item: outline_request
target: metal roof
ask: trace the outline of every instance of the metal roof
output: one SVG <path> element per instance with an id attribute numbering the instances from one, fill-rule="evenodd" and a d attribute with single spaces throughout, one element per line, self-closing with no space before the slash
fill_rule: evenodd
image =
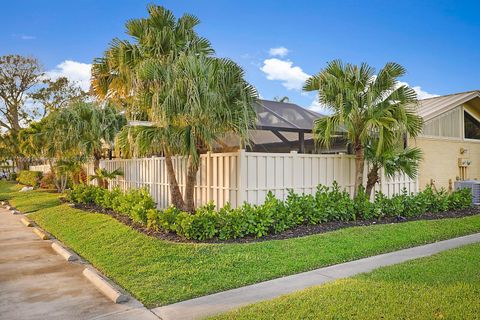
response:
<path id="1" fill-rule="evenodd" d="M 419 100 L 417 112 L 425 121 L 427 121 L 462 104 L 476 98 L 480 98 L 480 90 L 471 91 L 453 94 Z"/>
<path id="2" fill-rule="evenodd" d="M 267 130 L 276 129 L 284 131 L 290 131 L 301 132 L 299 131 L 311 132 L 313 124 L 316 119 L 324 117 L 324 115 L 311 111 L 292 103 L 281 102 L 265 100 L 258 100 L 254 107 L 257 114 L 256 127 L 258 129 L 263 129 Z"/>

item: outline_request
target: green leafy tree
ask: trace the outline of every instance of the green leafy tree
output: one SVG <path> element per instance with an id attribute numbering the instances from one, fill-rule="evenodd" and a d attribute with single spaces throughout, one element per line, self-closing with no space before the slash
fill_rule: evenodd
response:
<path id="1" fill-rule="evenodd" d="M 316 75 L 308 78 L 304 86 L 304 91 L 318 91 L 318 101 L 333 112 L 331 116 L 319 119 L 315 122 L 314 131 L 315 138 L 319 143 L 329 147 L 333 137 L 342 132 L 351 144 L 355 155 L 355 195 L 363 184 L 365 163 L 365 150 L 368 145 L 375 145 L 374 155 L 379 158 L 385 150 L 389 150 L 398 143 L 398 138 L 407 135 L 414 136 L 418 135 L 422 127 L 422 120 L 416 113 L 417 95 L 413 89 L 398 82 L 398 78 L 406 73 L 405 68 L 396 63 L 388 63 L 375 75 L 375 69 L 364 63 L 359 66 L 350 64 L 345 64 L 338 60 L 334 60 Z"/>
<path id="2" fill-rule="evenodd" d="M 34 86 L 38 83 L 43 74 L 40 66 L 38 62 L 35 58 L 25 57 L 18 55 L 6 55 L 0 57 L 0 128 L 4 132 L 0 137 L 0 142 L 3 147 L 3 157 L 10 156 L 14 159 L 19 169 L 25 169 L 27 165 L 19 149 L 18 143 L 14 143 L 21 128 L 33 120 L 35 116 L 35 109 L 31 106 L 25 103 L 29 93 Z"/>
<path id="3" fill-rule="evenodd" d="M 87 97 L 87 93 L 82 90 L 79 86 L 71 82 L 65 77 L 61 77 L 54 81 L 50 79 L 44 79 L 42 82 L 43 86 L 36 91 L 30 94 L 30 96 L 34 101 L 42 106 L 39 116 L 43 118 L 50 112 L 63 108 L 72 103 L 84 101 Z"/>

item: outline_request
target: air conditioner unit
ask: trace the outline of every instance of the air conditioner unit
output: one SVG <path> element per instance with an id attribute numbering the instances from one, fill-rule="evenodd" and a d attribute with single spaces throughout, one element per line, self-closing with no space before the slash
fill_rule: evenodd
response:
<path id="1" fill-rule="evenodd" d="M 466 180 L 462 181 L 456 181 L 454 184 L 455 191 L 456 190 L 464 188 L 467 188 L 471 189 L 472 195 L 472 203 L 476 205 L 480 205 L 480 181 L 474 180 Z"/>

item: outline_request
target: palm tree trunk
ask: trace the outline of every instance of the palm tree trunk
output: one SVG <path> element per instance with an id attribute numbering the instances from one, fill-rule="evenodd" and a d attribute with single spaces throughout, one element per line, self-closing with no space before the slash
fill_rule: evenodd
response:
<path id="1" fill-rule="evenodd" d="M 372 191 L 375 185 L 379 180 L 379 168 L 377 164 L 374 164 L 370 170 L 367 176 L 366 194 L 368 197 L 370 200 Z"/>
<path id="2" fill-rule="evenodd" d="M 355 178 L 354 193 L 354 197 L 356 197 L 358 193 L 359 188 L 363 185 L 364 167 L 365 162 L 364 157 L 364 148 L 362 144 L 358 142 L 356 143 L 355 144 Z"/>
<path id="3" fill-rule="evenodd" d="M 187 168 L 187 174 L 185 192 L 185 211 L 192 213 L 195 211 L 194 195 L 196 180 L 197 173 L 199 168 L 199 162 L 194 160 L 193 156 L 189 156 Z"/>
<path id="4" fill-rule="evenodd" d="M 101 151 L 95 150 L 93 153 L 94 159 L 93 164 L 94 174 L 97 175 L 99 174 L 98 171 L 100 168 Z M 97 185 L 101 187 L 103 186 L 103 182 L 101 178 L 97 176 L 96 181 L 97 179 Z"/>
<path id="5" fill-rule="evenodd" d="M 168 179 L 169 184 L 170 188 L 171 201 L 174 206 L 180 209 L 184 209 L 185 205 L 178 183 L 173 165 L 171 154 L 165 149 L 165 161 Z"/>

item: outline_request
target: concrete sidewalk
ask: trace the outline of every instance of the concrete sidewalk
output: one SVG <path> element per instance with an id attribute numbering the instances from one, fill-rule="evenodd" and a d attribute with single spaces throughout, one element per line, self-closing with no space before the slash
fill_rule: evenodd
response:
<path id="1" fill-rule="evenodd" d="M 428 256 L 450 249 L 473 243 L 480 242 L 480 233 L 443 241 L 371 257 L 336 265 L 264 282 L 244 287 L 185 301 L 170 305 L 153 309 L 152 311 L 164 320 L 175 320 L 198 319 L 217 314 L 252 303 L 270 299 L 286 294 L 313 286 L 371 271 L 380 267 L 401 263 L 410 260 Z"/>
<path id="2" fill-rule="evenodd" d="M 154 314 L 133 299 L 125 304 L 115 304 L 96 289 L 82 274 L 85 266 L 78 262 L 68 262 L 52 250 L 50 241 L 40 240 L 38 236 L 33 233 L 31 228 L 26 227 L 19 221 L 24 215 L 13 215 L 5 209 L 0 208 L 0 319 L 10 320 L 33 319 L 138 319 L 159 319 Z"/>

